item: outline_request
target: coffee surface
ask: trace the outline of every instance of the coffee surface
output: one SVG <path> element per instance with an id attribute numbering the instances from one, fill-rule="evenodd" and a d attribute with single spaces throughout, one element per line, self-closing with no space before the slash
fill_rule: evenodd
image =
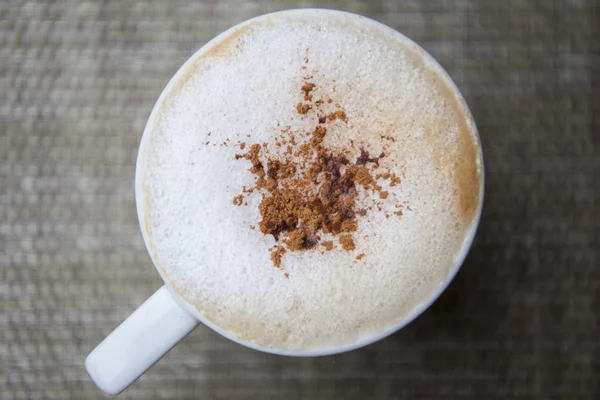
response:
<path id="1" fill-rule="evenodd" d="M 283 351 L 311 351 L 349 346 L 366 341 L 399 323 L 443 285 L 471 238 L 480 207 L 481 157 L 475 126 L 462 98 L 442 69 L 419 47 L 393 31 L 367 19 L 346 13 L 306 10 L 267 15 L 245 23 L 216 38 L 186 63 L 159 99 L 146 130 L 139 155 L 137 176 L 139 216 L 150 254 L 165 279 L 214 326 L 256 346 Z M 292 205 L 305 209 L 315 198 L 330 208 L 312 206 L 318 215 L 309 225 L 301 212 L 272 217 L 278 195 L 287 202 L 284 190 L 296 193 Z M 292 164 L 283 177 L 267 185 L 270 169 Z M 335 166 L 331 161 L 338 156 L 347 160 Z M 313 168 L 318 155 L 325 157 Z"/>

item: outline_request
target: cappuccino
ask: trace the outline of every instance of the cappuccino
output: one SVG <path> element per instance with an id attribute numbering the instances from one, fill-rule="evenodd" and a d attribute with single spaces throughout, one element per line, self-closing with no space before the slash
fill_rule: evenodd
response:
<path id="1" fill-rule="evenodd" d="M 140 221 L 148 249 L 162 276 L 209 324 L 252 346 L 280 352 L 308 352 L 360 345 L 400 324 L 448 282 L 470 243 L 481 208 L 482 172 L 480 145 L 474 123 L 462 97 L 444 71 L 425 51 L 398 33 L 371 20 L 350 14 L 323 10 L 300 10 L 267 15 L 245 22 L 220 35 L 195 54 L 174 77 L 156 105 L 141 143 L 136 180 Z"/>

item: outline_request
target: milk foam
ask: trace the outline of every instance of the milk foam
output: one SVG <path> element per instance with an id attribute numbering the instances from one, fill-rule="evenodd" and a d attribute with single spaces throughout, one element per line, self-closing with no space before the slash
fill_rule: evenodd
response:
<path id="1" fill-rule="evenodd" d="M 471 238 L 480 207 L 481 157 L 475 127 L 461 97 L 440 67 L 416 45 L 378 23 L 350 14 L 308 10 L 267 15 L 243 24 L 212 41 L 183 67 L 162 95 L 150 119 L 140 151 L 137 175 L 139 216 L 151 256 L 164 277 L 210 323 L 249 343 L 272 350 L 305 351 L 342 347 L 362 342 L 398 324 L 445 283 Z M 308 73 L 318 89 L 345 108 L 349 122 L 330 128 L 324 144 L 355 155 L 361 145 L 378 154 L 385 145 L 386 155 L 380 163 L 403 179 L 398 187 L 384 187 L 406 203 L 402 216 L 389 216 L 394 210 L 373 211 L 359 221 L 355 251 L 347 252 L 338 247 L 330 252 L 311 250 L 286 253 L 281 270 L 272 266 L 268 250 L 277 242 L 251 226 L 258 227 L 260 196 L 247 196 L 248 206 L 233 206 L 232 198 L 254 184 L 255 176 L 247 171 L 249 165 L 233 158 L 240 150 L 234 143 L 271 143 L 284 126 L 301 132 L 314 130 L 314 118 L 298 115 L 295 106 L 301 99 L 300 86 Z"/>

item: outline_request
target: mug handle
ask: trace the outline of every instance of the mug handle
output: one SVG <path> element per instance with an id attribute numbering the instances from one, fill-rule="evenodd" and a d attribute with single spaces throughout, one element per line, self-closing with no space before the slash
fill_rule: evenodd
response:
<path id="1" fill-rule="evenodd" d="M 97 386 L 105 393 L 111 395 L 119 394 L 130 385 L 197 326 L 199 322 L 195 317 L 176 302 L 166 286 L 163 286 L 148 299 L 123 322 L 90 353 L 86 359 L 85 366 L 88 373 Z"/>

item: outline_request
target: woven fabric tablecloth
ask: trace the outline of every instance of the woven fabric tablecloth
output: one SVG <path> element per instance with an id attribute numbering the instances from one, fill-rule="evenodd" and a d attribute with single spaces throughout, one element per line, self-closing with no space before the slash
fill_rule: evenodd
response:
<path id="1" fill-rule="evenodd" d="M 104 397 L 86 375 L 83 365 L 87 353 L 162 284 L 144 248 L 135 212 L 133 186 L 136 152 L 144 124 L 158 95 L 179 66 L 198 48 L 221 31 L 252 16 L 284 8 L 320 6 L 361 13 L 396 28 L 423 45 L 446 68 L 464 94 L 480 130 L 486 163 L 486 201 L 475 245 L 456 279 L 432 308 L 405 329 L 380 342 L 357 351 L 325 358 L 286 358 L 260 353 L 232 343 L 201 325 L 120 397 L 124 399 L 349 399 L 416 398 L 421 399 L 600 398 L 600 206 L 600 2 L 592 0 L 552 1 L 400 1 L 382 0 L 249 2 L 241 1 L 72 1 L 2 1 L 0 12 L 0 399 L 91 399 Z"/>

